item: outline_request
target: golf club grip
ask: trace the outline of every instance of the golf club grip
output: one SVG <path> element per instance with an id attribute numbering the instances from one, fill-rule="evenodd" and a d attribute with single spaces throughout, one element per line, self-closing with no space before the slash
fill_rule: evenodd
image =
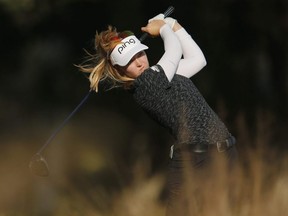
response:
<path id="1" fill-rule="evenodd" d="M 164 18 L 168 16 L 173 13 L 173 12 L 175 8 L 172 6 L 168 7 L 168 9 L 163 13 L 164 17 Z M 145 40 L 147 38 L 148 34 L 146 31 L 145 33 L 143 33 L 141 37 L 139 39 L 141 42 Z"/>

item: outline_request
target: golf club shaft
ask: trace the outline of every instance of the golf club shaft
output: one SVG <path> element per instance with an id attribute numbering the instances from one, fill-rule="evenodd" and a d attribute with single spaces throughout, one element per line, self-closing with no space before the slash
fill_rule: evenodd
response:
<path id="1" fill-rule="evenodd" d="M 41 153 L 51 142 L 54 138 L 59 132 L 67 123 L 71 118 L 79 109 L 86 101 L 91 93 L 93 91 L 89 90 L 88 94 L 85 96 L 77 106 L 65 119 L 54 132 L 53 132 L 45 143 L 37 153 L 37 154 L 41 154 Z"/>

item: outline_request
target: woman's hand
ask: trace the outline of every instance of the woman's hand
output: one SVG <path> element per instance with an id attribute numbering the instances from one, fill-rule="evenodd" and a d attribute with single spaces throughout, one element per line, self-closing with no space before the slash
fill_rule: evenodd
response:
<path id="1" fill-rule="evenodd" d="M 160 32 L 160 28 L 164 25 L 167 24 L 162 20 L 154 20 L 150 22 L 146 25 L 147 26 L 141 28 L 141 29 L 143 32 L 147 32 L 149 35 L 154 36 L 154 37 L 159 36 Z"/>

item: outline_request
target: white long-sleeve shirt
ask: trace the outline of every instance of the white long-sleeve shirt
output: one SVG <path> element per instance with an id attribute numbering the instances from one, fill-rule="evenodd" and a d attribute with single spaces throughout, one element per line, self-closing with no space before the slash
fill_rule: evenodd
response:
<path id="1" fill-rule="evenodd" d="M 157 64 L 159 64 L 163 69 L 169 81 L 171 81 L 176 73 L 177 74 L 190 78 L 202 69 L 207 63 L 204 54 L 196 43 L 183 27 L 174 33 L 168 24 L 166 24 L 160 28 L 160 34 L 163 40 L 164 44 L 164 48 L 165 52 Z"/>

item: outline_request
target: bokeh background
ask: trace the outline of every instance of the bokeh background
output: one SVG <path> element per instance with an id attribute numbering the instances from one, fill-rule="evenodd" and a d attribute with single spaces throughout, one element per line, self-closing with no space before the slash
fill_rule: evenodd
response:
<path id="1" fill-rule="evenodd" d="M 131 95 L 121 89 L 105 90 L 92 94 L 84 105 L 56 137 L 44 153 L 52 171 L 48 178 L 33 177 L 28 168 L 30 159 L 71 111 L 76 107 L 89 90 L 89 83 L 86 75 L 78 71 L 75 65 L 82 63 L 86 55 L 84 49 L 93 52 L 94 35 L 111 25 L 115 26 L 119 30 L 131 30 L 137 35 L 141 36 L 140 27 L 145 25 L 148 19 L 164 11 L 171 5 L 175 7 L 174 17 L 185 27 L 202 49 L 208 62 L 206 67 L 192 78 L 211 106 L 215 110 L 238 139 L 238 148 L 244 162 L 257 158 L 247 153 L 265 149 L 264 156 L 257 157 L 261 163 L 267 161 L 267 154 L 273 156 L 269 161 L 277 171 L 272 172 L 274 176 L 283 175 L 287 166 L 287 147 L 288 51 L 288 2 L 284 0 L 219 0 L 215 1 L 201 0 L 187 1 L 113 0 L 0 0 L 0 188 L 0 215 L 108 215 L 115 210 L 119 216 L 122 209 L 126 215 L 142 215 L 134 211 L 148 212 L 152 210 L 160 214 L 163 210 L 162 205 L 154 206 L 165 193 L 161 188 L 168 161 L 169 146 L 174 142 L 166 131 L 147 117 L 132 100 Z M 151 64 L 156 63 L 163 52 L 161 38 L 149 38 L 144 41 L 151 48 L 147 51 Z M 139 207 L 128 213 L 125 204 Z M 279 201 L 288 198 L 277 194 Z M 143 203 L 149 206 L 143 210 Z M 254 192 L 261 195 L 261 190 Z M 259 181 L 263 178 L 261 171 Z"/>

